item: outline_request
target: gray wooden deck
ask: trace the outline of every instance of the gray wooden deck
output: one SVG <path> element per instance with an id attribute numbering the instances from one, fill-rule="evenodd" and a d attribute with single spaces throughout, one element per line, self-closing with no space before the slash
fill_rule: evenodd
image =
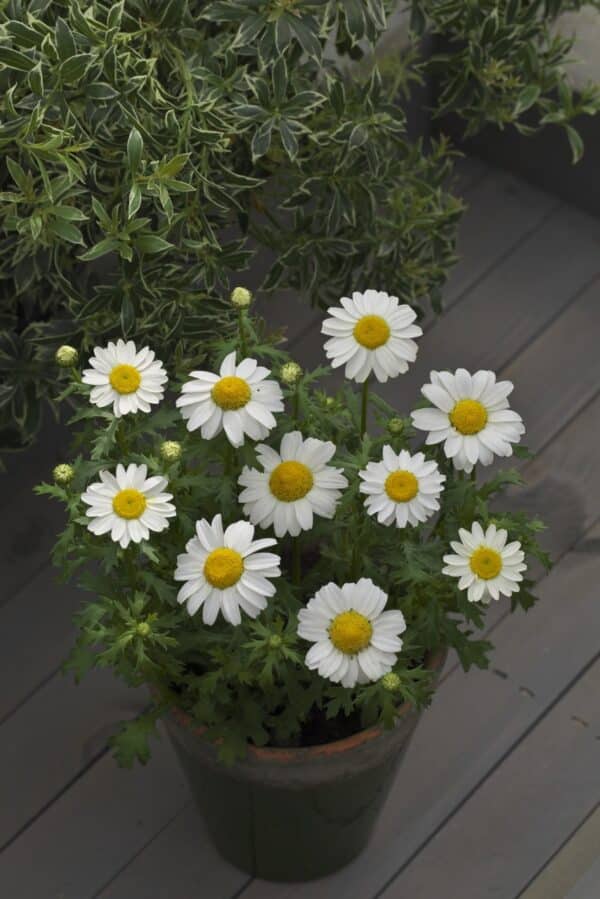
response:
<path id="1" fill-rule="evenodd" d="M 529 446 L 539 455 L 524 465 L 527 507 L 543 515 L 551 526 L 545 541 L 559 563 L 541 585 L 542 601 L 529 615 L 508 616 L 505 602 L 492 607 L 487 623 L 496 646 L 491 670 L 466 674 L 451 659 L 431 709 L 424 715 L 367 854 L 332 878 L 304 885 L 275 885 L 251 879 L 221 861 L 209 843 L 167 739 L 158 742 L 148 767 L 119 771 L 105 745 L 114 723 L 143 709 L 145 693 L 129 691 L 106 672 L 94 674 L 78 687 L 58 671 L 73 636 L 71 617 L 82 597 L 75 590 L 57 585 L 46 558 L 58 516 L 50 504 L 29 491 L 60 456 L 60 441 L 51 429 L 40 451 L 15 463 L 12 477 L 2 479 L 5 529 L 0 546 L 1 583 L 0 634 L 0 897 L 8 899 L 282 899 L 372 899 L 432 899 L 439 894 L 454 899 L 596 899 L 600 894 L 600 595 L 600 471 L 597 448 L 600 442 L 600 222 L 508 176 L 471 160 L 461 167 L 460 184 L 470 205 L 461 233 L 461 258 L 446 292 L 447 314 L 427 329 L 416 365 L 407 376 L 387 388 L 387 397 L 400 404 L 412 402 L 431 367 L 490 367 L 515 381 L 514 404 L 527 421 Z M 292 337 L 299 359 L 316 362 L 321 358 L 315 316 L 298 305 Z"/>

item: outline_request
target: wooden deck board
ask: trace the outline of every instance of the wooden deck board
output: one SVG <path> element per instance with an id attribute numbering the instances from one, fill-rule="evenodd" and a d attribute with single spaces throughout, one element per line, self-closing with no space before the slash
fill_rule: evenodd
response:
<path id="1" fill-rule="evenodd" d="M 527 881 L 532 867 L 546 859 L 562 841 L 565 831 L 572 830 L 600 800 L 600 769 L 598 765 L 598 738 L 600 734 L 600 715 L 597 699 L 600 688 L 600 661 L 596 650 L 596 660 L 531 732 L 478 789 L 415 860 L 381 895 L 382 899 L 403 899 L 407 896 L 422 897 L 436 896 L 451 883 L 456 895 L 464 899 L 517 896 Z M 560 651 L 567 654 L 570 650 L 563 645 Z"/>
<path id="2" fill-rule="evenodd" d="M 600 850 L 600 806 L 598 806 L 559 850 L 543 869 L 518 897 L 518 899 L 596 899 L 600 894 L 600 872 L 598 872 L 598 858 Z M 581 896 L 582 886 L 594 878 L 596 890 Z"/>
<path id="3" fill-rule="evenodd" d="M 89 696 L 98 690 L 99 706 L 95 721 L 85 686 L 77 688 L 54 673 L 71 640 L 75 591 L 56 586 L 48 597 L 48 570 L 41 572 L 0 611 L 0 632 L 15 681 L 5 684 L 4 709 L 9 716 L 0 735 L 24 747 L 45 697 L 55 712 L 56 733 L 50 738 L 48 776 L 33 777 L 11 831 L 10 814 L 0 818 L 0 835 L 15 833 L 22 822 L 40 815 L 0 858 L 0 893 L 19 899 L 101 896 L 105 899 L 188 899 L 199 886 L 210 899 L 241 894 L 250 899 L 291 896 L 324 897 L 342 892 L 357 899 L 371 899 L 446 819 L 499 763 L 547 711 L 569 678 L 583 669 L 599 622 L 589 618 L 589 581 L 600 574 L 595 530 L 587 543 L 582 536 L 594 522 L 600 502 L 600 479 L 592 450 L 600 438 L 600 398 L 594 396 L 599 374 L 594 344 L 599 321 L 593 281 L 600 270 L 600 224 L 565 207 L 558 209 L 553 199 L 493 171 L 477 169 L 466 162 L 461 169 L 462 189 L 470 191 L 471 207 L 460 238 L 464 258 L 447 289 L 449 312 L 422 340 L 419 364 L 499 366 L 517 383 L 514 405 L 527 416 L 532 446 L 544 449 L 539 460 L 525 467 L 531 484 L 526 496 L 529 507 L 548 513 L 555 526 L 548 544 L 565 558 L 543 586 L 544 601 L 531 616 L 551 605 L 542 618 L 507 617 L 499 606 L 489 618 L 498 646 L 494 665 L 508 667 L 508 677 L 482 672 L 466 674 L 451 669 L 433 707 L 419 727 L 414 746 L 428 738 L 434 747 L 411 750 L 368 856 L 334 878 L 306 886 L 274 887 L 257 881 L 244 890 L 247 878 L 224 863 L 209 845 L 169 747 L 162 740 L 148 769 L 121 773 L 103 749 L 110 724 L 126 714 L 127 700 L 120 685 L 91 686 Z M 557 668 L 543 648 L 560 637 L 559 590 L 570 593 L 583 577 L 577 608 L 581 615 L 563 622 L 563 631 L 579 650 Z M 321 339 L 316 332 L 316 317 L 302 306 L 289 336 L 300 361 L 322 362 Z M 453 710 L 465 720 L 466 734 L 453 734 L 452 760 L 436 772 L 431 789 L 423 760 L 431 756 Z M 14 804 L 27 772 L 27 750 L 4 753 L 15 765 Z M 28 856 L 39 857 L 49 874 L 47 885 L 28 869 L 22 887 L 18 879 Z M 435 358 L 447 344 L 468 356 L 453 363 Z M 14 634 L 26 634 L 33 624 L 31 647 L 14 645 Z M 487 706 L 492 706 L 484 721 L 471 721 L 472 709 Z M 474 760 L 466 776 L 458 763 L 465 752 Z M 519 669 L 525 642 L 535 658 Z M 76 871 L 69 871 L 67 845 L 77 854 Z M 468 333 L 482 337 L 469 357 Z M 401 400 L 407 398 L 411 374 L 401 381 Z M 526 675 L 543 686 L 539 694 L 530 687 Z M 536 858 L 528 877 L 548 860 Z M 142 790 L 156 794 L 151 808 Z M 137 802 L 143 824 L 135 827 Z M 89 769 L 85 767 L 97 752 L 100 758 Z M 517 681 L 526 691 L 513 696 Z M 12 563 L 0 557 L 1 570 Z M 578 539 L 578 552 L 567 552 Z"/>
<path id="4" fill-rule="evenodd" d="M 80 685 L 58 672 L 6 721 L 0 732 L 0 769 L 3 773 L 0 810 L 0 848 L 12 839 L 51 802 L 78 773 L 86 768 L 106 747 L 108 737 L 115 731 L 119 721 L 130 719 L 141 713 L 149 701 L 146 690 L 134 690 L 117 680 L 109 670 L 97 670 L 90 673 Z"/>
<path id="5" fill-rule="evenodd" d="M 107 753 L 69 787 L 28 829 L 25 835 L 5 849 L 0 860 L 0 896 L 19 899 L 88 899 L 113 877 L 185 804 L 188 799 L 188 790 L 168 739 L 164 737 L 154 743 L 152 764 L 145 767 L 137 766 L 131 770 L 119 769 L 111 756 Z M 43 745 L 39 749 L 39 764 L 43 764 Z"/>

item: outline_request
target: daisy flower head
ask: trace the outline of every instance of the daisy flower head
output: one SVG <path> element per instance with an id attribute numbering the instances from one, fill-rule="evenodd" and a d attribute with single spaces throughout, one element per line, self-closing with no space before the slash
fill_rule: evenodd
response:
<path id="1" fill-rule="evenodd" d="M 151 532 L 160 532 L 168 528 L 168 519 L 176 515 L 175 507 L 171 502 L 172 494 L 164 492 L 168 482 L 164 476 L 147 477 L 147 466 L 134 464 L 125 467 L 119 463 L 114 474 L 107 471 L 99 471 L 100 481 L 92 483 L 82 495 L 83 502 L 90 507 L 85 511 L 90 521 L 87 529 L 98 536 L 110 532 L 111 539 L 125 549 L 131 542 L 138 543 L 149 538 Z"/>
<path id="2" fill-rule="evenodd" d="M 190 378 L 184 385 L 176 403 L 187 422 L 187 429 L 191 432 L 200 428 L 203 439 L 211 439 L 224 430 L 229 441 L 235 448 L 244 444 L 245 434 L 253 440 L 264 439 L 276 424 L 274 413 L 283 411 L 283 399 L 280 386 L 276 381 L 268 379 L 271 370 L 259 366 L 256 360 L 247 358 L 236 364 L 236 352 L 231 352 L 223 361 L 218 374 L 204 371 L 191 371 Z"/>
<path id="3" fill-rule="evenodd" d="M 368 513 L 377 517 L 378 522 L 388 526 L 394 524 L 398 527 L 415 526 L 431 517 L 440 507 L 438 500 L 443 488 L 445 476 L 441 474 L 435 461 L 427 460 L 422 452 L 412 455 L 405 449 L 396 454 L 390 446 L 383 446 L 383 461 L 368 463 L 366 469 L 360 471 L 360 492 L 366 495 L 365 506 Z"/>
<path id="4" fill-rule="evenodd" d="M 310 530 L 313 526 L 313 516 L 317 515 L 329 519 L 333 518 L 342 490 L 349 485 L 341 470 L 328 465 L 336 450 L 335 444 L 314 438 L 304 439 L 298 430 L 283 436 L 279 452 L 263 444 L 257 445 L 257 455 L 263 471 L 244 466 L 238 482 L 243 489 L 238 499 L 243 505 L 244 513 L 253 523 L 265 528 L 273 526 L 277 537 L 281 537 L 288 533 L 295 537 L 303 530 Z"/>
<path id="5" fill-rule="evenodd" d="M 443 443 L 446 457 L 453 460 L 455 469 L 471 472 L 476 464 L 489 465 L 495 456 L 507 457 L 513 454 L 512 444 L 518 443 L 525 430 L 521 417 L 509 407 L 507 398 L 514 388 L 511 381 L 497 381 L 494 372 L 481 370 L 472 375 L 464 369 L 457 369 L 455 373 L 431 371 L 431 383 L 423 385 L 422 392 L 435 408 L 418 409 L 412 412 L 412 421 L 415 428 L 429 432 L 426 441 L 428 445 Z"/>
<path id="6" fill-rule="evenodd" d="M 134 342 L 120 339 L 115 343 L 109 342 L 105 348 L 95 347 L 93 356 L 89 360 L 90 368 L 83 370 L 82 382 L 91 386 L 90 401 L 101 409 L 112 404 L 114 415 L 118 417 L 139 411 L 150 412 L 151 406 L 159 403 L 162 399 L 168 377 L 161 361 L 157 360 L 153 351 L 146 347 L 138 351 Z"/>
<path id="7" fill-rule="evenodd" d="M 180 604 L 185 603 L 188 612 L 192 617 L 202 606 L 202 619 L 205 624 L 213 625 L 220 612 L 226 621 L 235 626 L 241 623 L 241 610 L 251 618 L 256 618 L 267 605 L 267 599 L 277 592 L 269 579 L 281 576 L 280 557 L 273 553 L 262 551 L 275 545 L 276 541 L 271 538 L 254 540 L 254 527 L 248 522 L 240 520 L 223 529 L 222 518 L 218 513 L 210 523 L 206 519 L 196 522 L 196 535 L 186 543 L 186 552 L 178 556 L 174 580 L 185 582 L 179 591 L 177 599 Z"/>
<path id="8" fill-rule="evenodd" d="M 524 561 L 524 553 L 518 540 L 507 544 L 507 531 L 490 524 L 484 532 L 480 523 L 474 522 L 470 531 L 463 529 L 459 530 L 460 541 L 452 541 L 451 546 L 455 554 L 445 555 L 443 573 L 459 579 L 458 588 L 468 591 L 468 601 L 489 603 L 491 599 L 498 600 L 500 595 L 509 596 L 520 589 L 520 583 L 523 579 L 523 573 L 527 567 Z"/>
<path id="9" fill-rule="evenodd" d="M 347 688 L 377 680 L 393 669 L 403 643 L 399 636 L 407 628 L 402 612 L 395 610 L 384 611 L 388 596 L 368 578 L 362 578 L 356 583 L 347 583 L 340 587 L 331 582 L 320 589 L 299 613 L 298 635 L 314 644 L 306 655 L 305 662 L 309 669 L 317 671 L 322 676 Z"/>
<path id="10" fill-rule="evenodd" d="M 329 307 L 328 312 L 331 317 L 324 319 L 321 332 L 331 338 L 323 346 L 333 368 L 345 365 L 345 377 L 363 383 L 373 371 L 378 381 L 382 383 L 407 371 L 409 363 L 414 362 L 417 354 L 417 344 L 413 338 L 422 336 L 422 329 L 415 324 L 416 314 L 410 306 L 399 303 L 399 299 L 382 291 L 368 290 L 364 293 L 354 292 L 351 299 L 347 297 L 340 298 L 341 307 Z"/>

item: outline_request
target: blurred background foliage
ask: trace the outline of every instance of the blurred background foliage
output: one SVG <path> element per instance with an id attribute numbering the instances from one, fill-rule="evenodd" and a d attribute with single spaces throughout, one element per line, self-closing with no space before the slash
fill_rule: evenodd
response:
<path id="1" fill-rule="evenodd" d="M 572 45 L 551 30 L 556 15 L 581 4 L 554 0 L 412 0 L 410 48 L 379 59 L 376 52 L 396 0 L 119 0 L 0 0 L 0 446 L 14 448 L 31 443 L 58 388 L 53 356 L 59 344 L 73 344 L 83 353 L 119 333 L 153 345 L 170 369 L 189 358 L 201 362 L 203 336 L 233 328 L 232 312 L 222 299 L 232 284 L 260 279 L 262 291 L 285 303 L 284 288 L 299 292 L 320 307 L 357 287 L 379 286 L 421 310 L 429 303 L 439 312 L 441 288 L 454 261 L 456 232 L 463 206 L 449 186 L 455 153 L 443 137 L 425 141 L 407 131 L 405 108 L 413 88 L 433 77 L 439 84 L 436 114 L 459 114 L 470 134 L 489 122 L 513 124 L 525 130 L 552 124 L 565 128 L 576 158 L 583 149 L 572 120 L 581 112 L 594 113 L 600 105 L 595 88 L 574 96 L 562 72 Z M 422 53 L 424 35 L 434 38 L 434 54 Z"/>

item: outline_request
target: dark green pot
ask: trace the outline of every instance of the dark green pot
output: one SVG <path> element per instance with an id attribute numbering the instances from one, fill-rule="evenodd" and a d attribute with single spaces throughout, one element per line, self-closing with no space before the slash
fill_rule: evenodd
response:
<path id="1" fill-rule="evenodd" d="M 391 783 L 417 723 L 419 714 L 408 702 L 400 709 L 396 726 L 389 730 L 375 727 L 336 742 L 307 748 L 250 748 L 246 759 L 231 766 L 218 762 L 216 746 L 203 738 L 202 729 L 193 729 L 187 715 L 175 709 L 167 720 L 167 729 L 185 770 L 194 795 L 214 844 L 226 860 L 255 877 L 277 881 L 303 881 L 327 875 L 349 863 L 365 848 L 380 811 L 390 791 Z M 440 653 L 427 664 L 439 675 L 445 659 L 445 653 Z"/>

